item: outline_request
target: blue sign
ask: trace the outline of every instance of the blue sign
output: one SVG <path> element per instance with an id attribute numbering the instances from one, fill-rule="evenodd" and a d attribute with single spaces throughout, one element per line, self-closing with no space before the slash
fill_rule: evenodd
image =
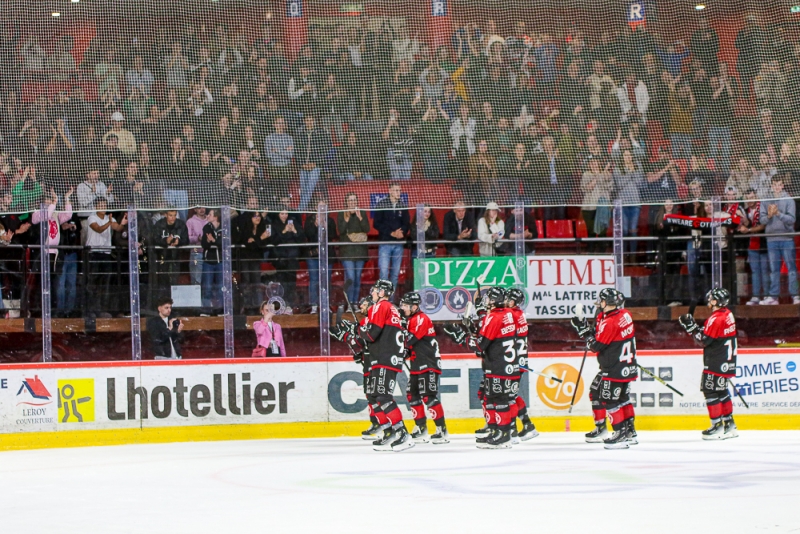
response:
<path id="1" fill-rule="evenodd" d="M 432 14 L 433 17 L 442 17 L 447 16 L 447 4 L 446 0 L 431 0 Z"/>
<path id="2" fill-rule="evenodd" d="M 448 291 L 445 297 L 445 304 L 450 311 L 456 314 L 462 314 L 466 309 L 467 305 L 471 300 L 470 292 L 461 287 L 454 287 Z"/>
<path id="3" fill-rule="evenodd" d="M 302 0 L 287 0 L 287 18 L 302 18 L 303 12 Z"/>
<path id="4" fill-rule="evenodd" d="M 787 361 L 786 367 L 787 371 L 792 372 L 794 372 L 796 369 L 797 368 L 795 362 L 791 361 L 789 361 L 788 363 Z"/>
<path id="5" fill-rule="evenodd" d="M 425 313 L 430 315 L 438 313 L 444 305 L 444 297 L 440 290 L 433 288 L 424 288 L 419 291 L 422 301 L 421 308 Z"/>
<path id="6" fill-rule="evenodd" d="M 627 20 L 629 24 L 631 23 L 636 24 L 641 23 L 645 21 L 645 5 L 644 1 L 640 0 L 635 0 L 630 3 L 628 11 L 628 15 Z"/>

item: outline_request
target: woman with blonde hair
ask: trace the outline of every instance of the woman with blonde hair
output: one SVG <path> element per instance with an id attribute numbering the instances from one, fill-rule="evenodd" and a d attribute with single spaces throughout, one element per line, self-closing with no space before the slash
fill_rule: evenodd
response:
<path id="1" fill-rule="evenodd" d="M 253 357 L 285 357 L 286 353 L 281 326 L 273 321 L 275 311 L 272 303 L 268 301 L 261 302 L 260 311 L 262 318 L 252 325 L 257 337 L 258 345 L 253 352 Z"/>
<path id="2" fill-rule="evenodd" d="M 478 226 L 479 252 L 480 256 L 495 256 L 499 240 L 502 239 L 505 233 L 504 222 L 499 215 L 499 206 L 494 202 L 488 202 L 484 215 L 478 222 Z"/>

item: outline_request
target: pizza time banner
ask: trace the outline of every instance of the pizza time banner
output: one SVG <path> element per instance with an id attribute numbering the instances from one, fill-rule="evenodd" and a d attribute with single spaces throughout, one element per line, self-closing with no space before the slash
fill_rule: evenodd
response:
<path id="1" fill-rule="evenodd" d="M 615 286 L 615 270 L 613 257 L 604 255 L 558 255 L 548 256 L 532 255 L 524 258 L 525 266 L 518 266 L 514 256 L 498 257 L 459 257 L 416 260 L 416 272 L 422 275 L 415 277 L 415 287 L 423 297 L 423 310 L 435 320 L 454 320 L 466 311 L 469 302 L 474 302 L 479 284 L 482 290 L 492 286 L 510 287 L 515 286 L 523 289 L 527 297 L 526 314 L 529 319 L 568 318 L 576 314 L 576 310 L 581 306 L 586 315 L 594 314 L 594 303 L 603 288 Z"/>
<path id="2" fill-rule="evenodd" d="M 367 400 L 363 397 L 361 367 L 344 357 L 326 358 L 286 358 L 270 360 L 221 360 L 169 362 L 120 362 L 112 363 L 11 365 L 0 368 L 0 441 L 3 433 L 235 424 L 258 424 L 284 422 L 326 422 L 367 420 Z M 644 374 L 632 386 L 632 398 L 640 415 L 706 414 L 705 404 L 700 388 L 702 357 L 699 351 L 640 351 L 639 363 L 684 394 L 679 396 Z M 798 353 L 789 351 L 740 349 L 739 367 L 733 383 L 751 407 L 745 410 L 739 398 L 735 399 L 737 413 L 760 414 L 800 414 Z M 592 417 L 587 389 L 597 371 L 596 357 L 588 358 L 579 383 L 577 379 L 582 353 L 530 353 L 529 367 L 546 375 L 563 381 L 525 374 L 519 392 L 527 400 L 531 417 L 565 416 L 577 384 L 575 417 Z M 445 355 L 440 389 L 446 416 L 452 419 L 479 418 L 483 415 L 477 395 L 481 377 L 480 360 L 470 355 Z M 399 375 L 394 397 L 410 419 L 405 393 L 407 375 Z"/>

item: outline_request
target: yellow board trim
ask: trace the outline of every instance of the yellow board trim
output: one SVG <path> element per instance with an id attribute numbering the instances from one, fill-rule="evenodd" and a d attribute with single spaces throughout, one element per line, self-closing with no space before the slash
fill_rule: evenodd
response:
<path id="1" fill-rule="evenodd" d="M 347 422 L 314 422 L 257 424 L 216 425 L 100 430 L 73 430 L 54 432 L 14 433 L 0 435 L 0 450 L 22 450 L 31 449 L 181 442 L 303 438 L 318 438 L 358 436 L 367 424 L 364 420 Z M 637 430 L 701 430 L 709 426 L 708 417 L 700 415 L 667 416 L 636 416 Z M 739 430 L 800 430 L 800 414 L 758 414 L 754 415 L 736 414 L 736 420 Z M 592 419 L 586 416 L 572 417 L 538 417 L 533 421 L 540 432 L 587 432 L 593 428 Z M 451 434 L 471 434 L 484 423 L 482 419 L 448 419 L 448 429 Z M 433 430 L 431 422 L 428 429 Z"/>

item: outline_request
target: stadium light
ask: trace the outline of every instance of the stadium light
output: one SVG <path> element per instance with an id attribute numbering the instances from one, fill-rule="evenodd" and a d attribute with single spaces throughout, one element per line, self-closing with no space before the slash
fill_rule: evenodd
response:
<path id="1" fill-rule="evenodd" d="M 695 8 L 697 11 L 701 11 L 707 8 L 705 4 L 697 4 L 695 7 Z"/>
<path id="2" fill-rule="evenodd" d="M 60 17 L 60 12 L 53 12 L 51 13 L 52 17 Z"/>
<path id="3" fill-rule="evenodd" d="M 71 0 L 72 3 L 78 3 L 81 1 L 79 0 Z"/>

